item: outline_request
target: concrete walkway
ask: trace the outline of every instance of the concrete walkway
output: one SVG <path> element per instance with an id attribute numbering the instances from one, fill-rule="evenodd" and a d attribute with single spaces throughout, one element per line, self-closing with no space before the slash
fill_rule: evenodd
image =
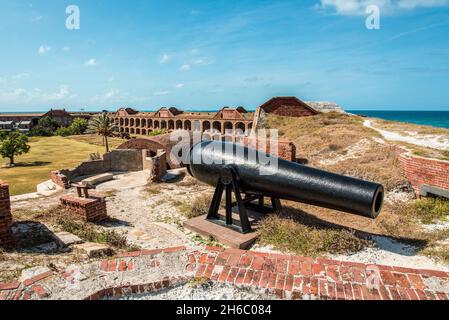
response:
<path id="1" fill-rule="evenodd" d="M 109 297 L 118 297 L 159 291 L 188 283 L 193 278 L 204 278 L 216 282 L 227 283 L 269 297 L 284 299 L 335 299 L 360 300 L 449 300 L 449 272 L 414 269 L 338 261 L 328 259 L 264 253 L 214 247 L 207 247 L 201 250 L 195 250 L 179 247 L 172 248 L 132 252 L 110 259 L 95 261 L 85 264 L 73 265 L 60 272 L 49 271 L 20 282 L 0 284 L 0 300 L 60 299 L 93 300 Z"/>

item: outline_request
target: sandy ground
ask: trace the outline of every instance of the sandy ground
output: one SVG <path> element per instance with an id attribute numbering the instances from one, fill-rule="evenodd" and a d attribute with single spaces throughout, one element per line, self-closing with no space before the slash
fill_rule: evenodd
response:
<path id="1" fill-rule="evenodd" d="M 144 171 L 116 175 L 114 179 L 98 186 L 97 190 L 108 195 L 107 203 L 109 216 L 113 218 L 112 222 L 102 226 L 125 234 L 130 243 L 146 249 L 173 247 L 183 245 L 193 248 L 198 248 L 204 244 L 194 239 L 195 234 L 183 228 L 182 224 L 186 219 L 173 202 L 189 203 L 200 194 L 209 193 L 213 190 L 210 187 L 197 183 L 189 176 L 184 177 L 182 181 L 148 185 L 149 173 Z M 449 270 L 449 266 L 438 263 L 429 258 L 417 254 L 415 247 L 392 240 L 386 237 L 373 235 L 372 239 L 375 243 L 374 247 L 365 249 L 355 254 L 349 255 L 328 255 L 332 258 L 342 260 L 376 264 L 391 265 L 422 269 Z M 58 204 L 60 194 L 49 197 L 35 198 L 13 202 L 13 208 L 23 208 L 31 206 L 45 208 Z M 69 252 L 59 255 L 52 255 L 51 261 L 57 265 L 63 265 L 67 260 L 73 260 Z M 272 248 L 255 244 L 251 250 L 280 253 Z M 188 294 L 200 297 L 203 293 L 191 290 Z M 220 294 L 230 295 L 235 293 L 228 290 L 220 290 Z M 432 227 L 436 230 L 445 227 L 439 224 Z M 347 216 L 349 220 L 354 218 L 357 223 L 358 216 Z M 39 259 L 44 259 L 45 254 L 38 254 Z M 334 221 L 333 213 L 329 213 L 331 221 Z M 372 221 L 365 228 L 372 229 Z M 16 258 L 20 260 L 20 253 L 16 253 Z M 175 291 L 164 293 L 169 296 Z"/>
<path id="2" fill-rule="evenodd" d="M 133 295 L 121 297 L 114 300 L 263 300 L 269 298 L 265 295 L 261 295 L 226 284 L 214 283 L 208 283 L 202 285 L 194 286 L 190 284 L 187 284 L 153 293 L 138 295 Z"/>
<path id="3" fill-rule="evenodd" d="M 175 200 L 187 203 L 201 192 L 207 191 L 207 187 L 178 186 L 172 183 L 155 184 L 152 192 L 148 192 L 148 185 L 149 172 L 144 172 L 121 174 L 116 176 L 114 180 L 100 185 L 97 190 L 102 192 L 115 194 L 108 199 L 108 215 L 118 221 L 109 226 L 116 230 L 126 234 L 130 243 L 135 244 L 142 248 L 163 248 L 184 245 L 196 246 L 191 240 L 193 234 L 181 227 L 185 218 L 174 206 L 172 201 Z"/>
<path id="4" fill-rule="evenodd" d="M 428 147 L 436 149 L 445 150 L 449 149 L 449 140 L 445 139 L 441 136 L 437 135 L 426 135 L 418 134 L 414 132 L 409 132 L 399 133 L 385 130 L 377 128 L 373 126 L 373 120 L 365 120 L 363 125 L 374 130 L 380 133 L 386 140 L 404 142 L 412 144 L 423 147 Z"/>

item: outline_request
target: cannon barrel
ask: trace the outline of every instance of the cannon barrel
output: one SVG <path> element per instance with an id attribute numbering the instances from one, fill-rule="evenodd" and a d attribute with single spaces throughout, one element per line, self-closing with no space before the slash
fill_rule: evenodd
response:
<path id="1" fill-rule="evenodd" d="M 278 158 L 278 166 L 272 175 L 264 175 L 260 174 L 261 163 L 259 159 L 269 157 L 266 153 L 240 146 L 228 142 L 214 141 L 199 142 L 191 148 L 186 163 L 190 175 L 203 182 L 215 187 L 219 181 L 223 168 L 232 167 L 236 174 L 241 192 L 304 203 L 359 215 L 375 219 L 379 214 L 383 205 L 384 189 L 382 185 L 376 183 L 328 172 Z"/>

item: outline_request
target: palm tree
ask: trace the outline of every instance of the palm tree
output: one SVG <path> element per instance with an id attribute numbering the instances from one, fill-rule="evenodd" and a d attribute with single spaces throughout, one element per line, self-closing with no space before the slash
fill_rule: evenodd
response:
<path id="1" fill-rule="evenodd" d="M 102 136 L 103 138 L 103 142 L 106 148 L 106 152 L 109 152 L 109 148 L 108 137 L 112 135 L 116 128 L 106 112 L 104 112 L 95 116 L 90 120 L 89 125 L 88 132 L 97 134 Z"/>

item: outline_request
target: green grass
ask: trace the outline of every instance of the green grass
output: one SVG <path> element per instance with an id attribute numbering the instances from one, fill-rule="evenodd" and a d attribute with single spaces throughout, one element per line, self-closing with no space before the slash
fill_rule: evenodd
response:
<path id="1" fill-rule="evenodd" d="M 326 228 L 313 227 L 306 225 L 287 217 L 280 217 L 276 215 L 271 215 L 261 221 L 259 229 L 259 242 L 266 245 L 270 245 L 277 249 L 282 251 L 287 250 L 299 255 L 316 256 L 326 253 L 336 254 L 357 252 L 370 245 L 370 241 L 356 237 L 353 233 L 345 230 L 338 230 Z"/>
<path id="2" fill-rule="evenodd" d="M 419 219 L 422 223 L 427 224 L 431 224 L 439 221 L 446 220 L 449 214 L 449 201 L 441 199 L 435 198 L 428 198 L 424 199 L 421 199 L 414 202 L 411 206 L 414 212 L 414 216 Z"/>
<path id="3" fill-rule="evenodd" d="M 11 195 L 17 195 L 34 192 L 36 191 L 36 185 L 49 179 L 51 171 L 61 169 L 69 169 L 89 159 L 89 154 L 97 152 L 104 154 L 104 148 L 93 144 L 78 141 L 73 138 L 67 138 L 56 136 L 54 137 L 38 137 L 30 139 L 30 143 L 31 149 L 29 153 L 16 158 L 16 162 L 17 166 L 13 168 L 0 168 L 0 179 L 10 184 Z M 8 161 L 3 159 L 5 163 Z"/>

